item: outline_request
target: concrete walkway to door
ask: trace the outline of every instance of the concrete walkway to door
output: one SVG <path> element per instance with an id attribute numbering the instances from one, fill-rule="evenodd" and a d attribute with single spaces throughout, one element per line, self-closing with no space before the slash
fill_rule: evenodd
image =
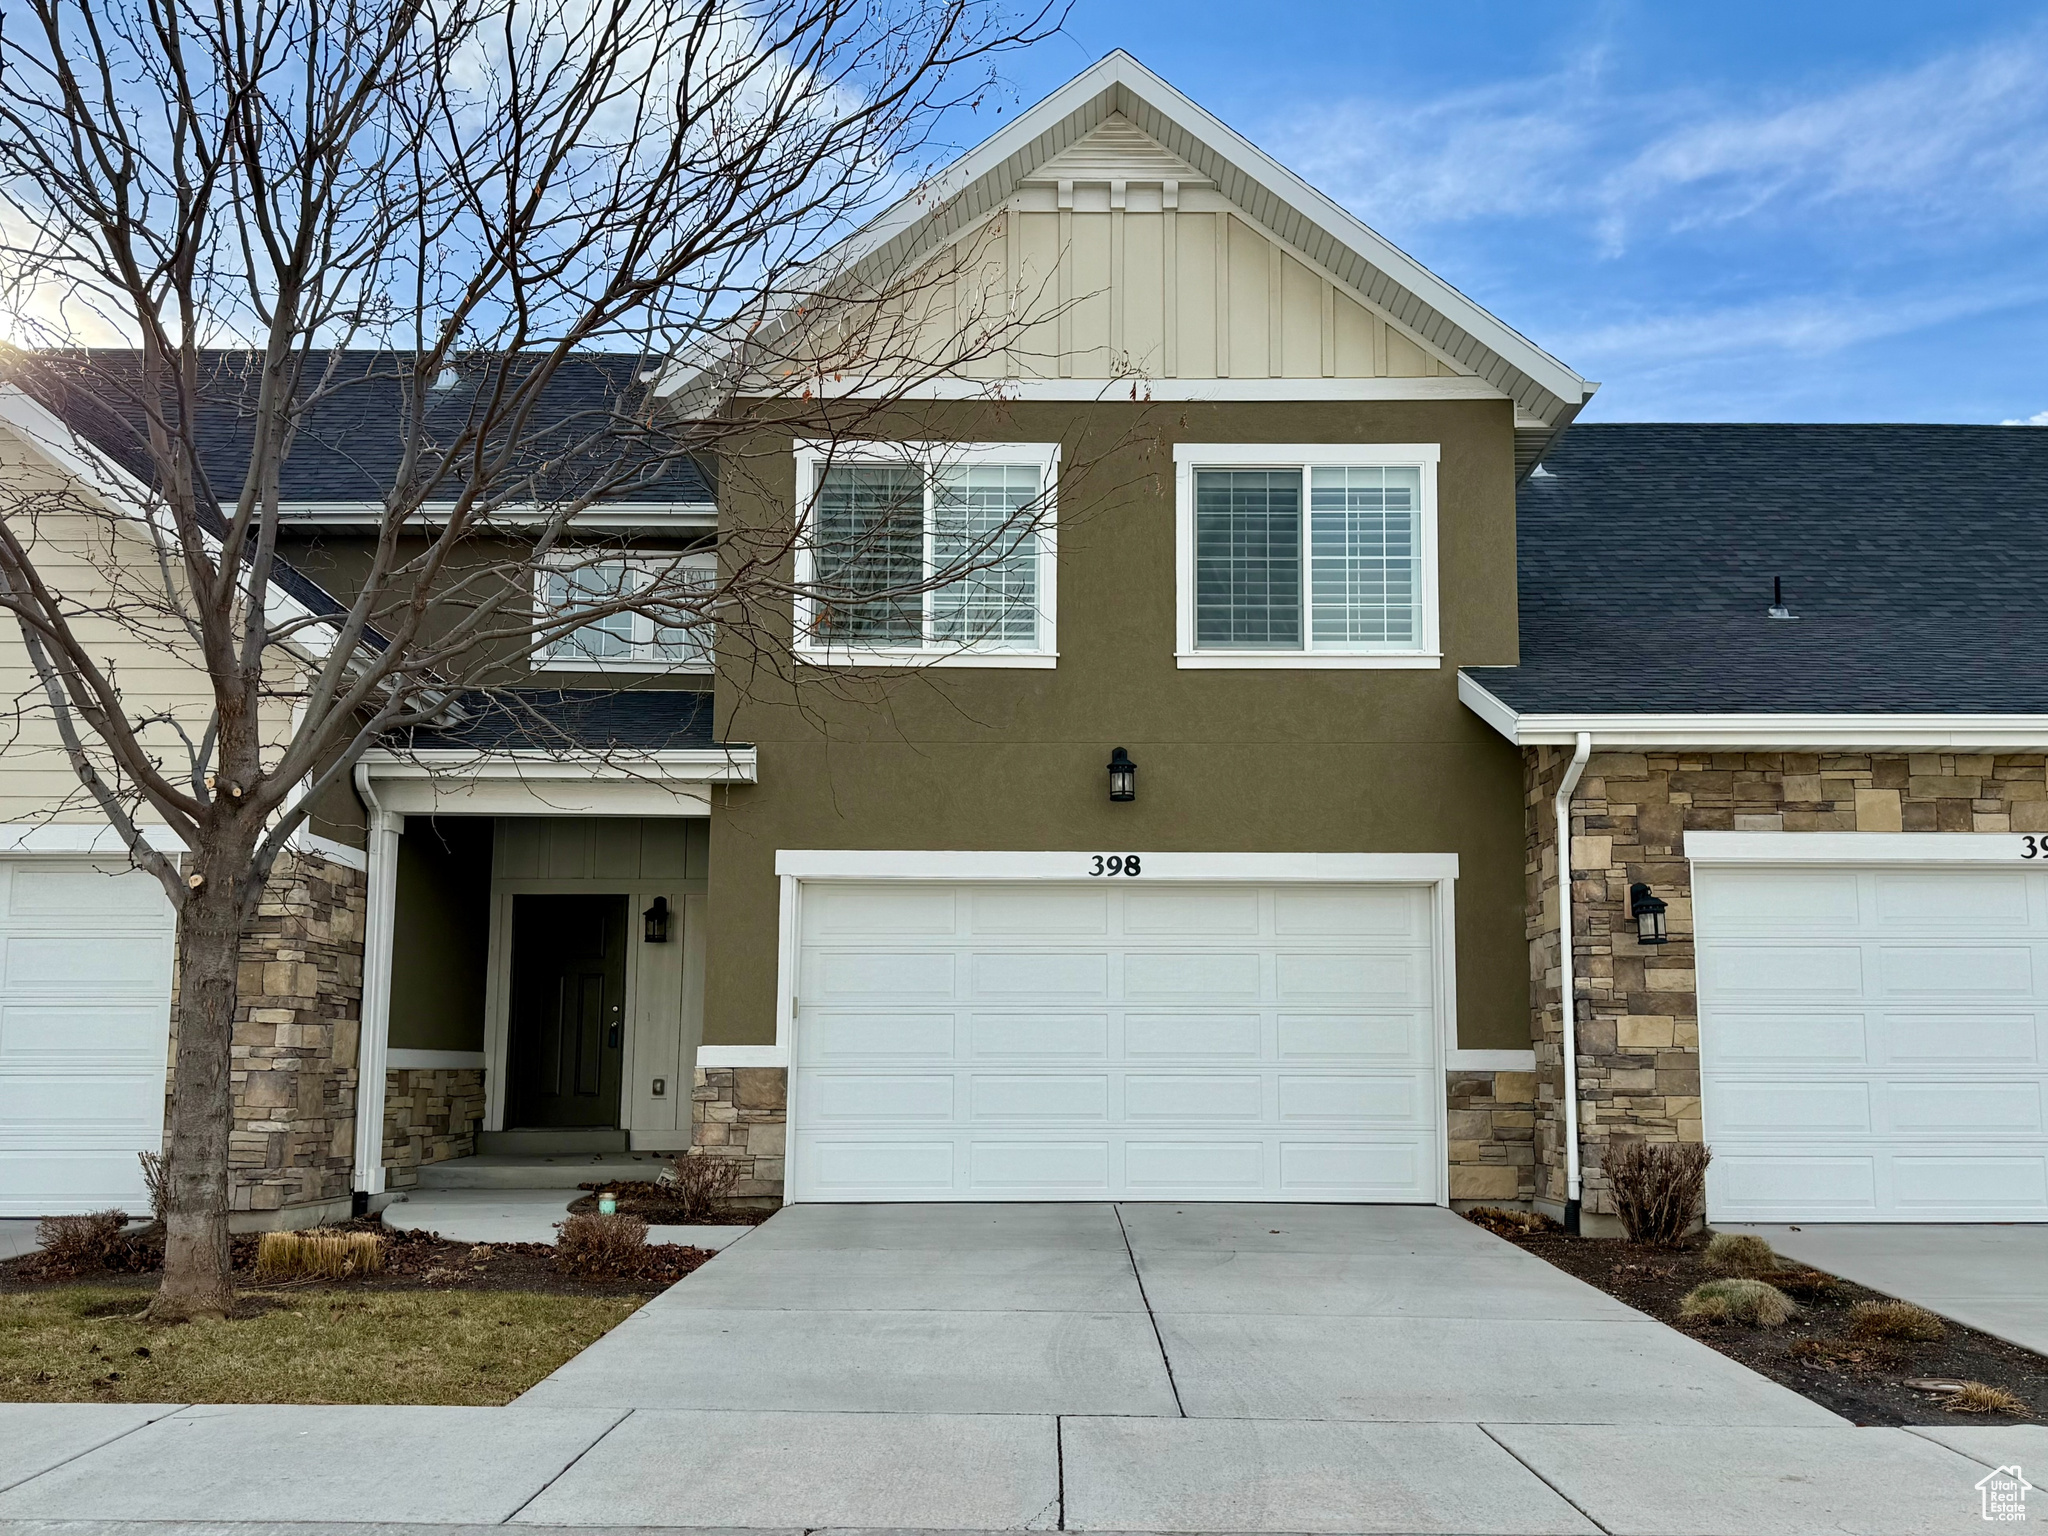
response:
<path id="1" fill-rule="evenodd" d="M 194 1523 L 238 1522 L 244 1536 L 344 1536 L 374 1525 L 461 1536 L 489 1524 L 607 1534 L 652 1527 L 788 1533 L 821 1530 L 1488 1533 L 1503 1536 L 1853 1533 L 1886 1536 L 1983 1529 L 1976 1484 L 2002 1464 L 2048 1465 L 2048 1429 L 1859 1429 L 1441 1209 L 1162 1204 L 798 1207 L 776 1214 L 508 1408 L 0 1404 L 0 1534 L 122 1531 L 127 1536 L 189 1536 Z"/>

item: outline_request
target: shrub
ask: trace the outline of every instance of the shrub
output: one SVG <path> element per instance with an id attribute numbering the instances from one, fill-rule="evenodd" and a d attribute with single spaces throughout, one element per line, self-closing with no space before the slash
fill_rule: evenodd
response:
<path id="1" fill-rule="evenodd" d="M 1942 1399 L 1941 1406 L 1948 1411 L 1963 1413 L 1995 1413 L 2031 1416 L 2031 1409 L 2023 1400 L 2007 1390 L 1980 1382 L 1968 1381 Z"/>
<path id="2" fill-rule="evenodd" d="M 370 1232 L 315 1231 L 262 1233 L 256 1255 L 256 1275 L 259 1280 L 279 1280 L 305 1276 L 333 1278 L 381 1272 L 384 1268 L 384 1240 Z"/>
<path id="3" fill-rule="evenodd" d="M 739 1179 L 740 1165 L 735 1159 L 712 1156 L 696 1151 L 671 1160 L 658 1177 L 658 1183 L 668 1190 L 681 1208 L 684 1224 L 713 1222 L 720 1216 Z"/>
<path id="4" fill-rule="evenodd" d="M 1718 1323 L 1733 1322 L 1760 1327 L 1776 1327 L 1790 1319 L 1798 1310 L 1795 1304 L 1777 1288 L 1761 1280 L 1743 1278 L 1708 1281 L 1694 1289 L 1681 1300 L 1680 1313 L 1682 1317 Z"/>
<path id="5" fill-rule="evenodd" d="M 569 1216 L 561 1225 L 557 1245 L 557 1263 L 572 1273 L 595 1275 L 626 1273 L 637 1269 L 645 1256 L 648 1225 L 643 1219 L 625 1215 L 578 1214 Z"/>
<path id="6" fill-rule="evenodd" d="M 1542 1213 L 1521 1211 L 1499 1207 L 1482 1206 L 1472 1208 L 1464 1213 L 1467 1219 L 1501 1236 L 1508 1237 L 1544 1235 L 1562 1230 L 1561 1224 Z"/>
<path id="7" fill-rule="evenodd" d="M 1832 1301 L 1840 1295 L 1841 1283 L 1836 1277 L 1821 1271 L 1808 1269 L 1769 1271 L 1770 1282 L 1789 1295 L 1803 1299 Z"/>
<path id="8" fill-rule="evenodd" d="M 99 1268 L 126 1268 L 124 1230 L 130 1217 L 123 1211 L 111 1209 L 88 1214 L 44 1217 L 38 1223 L 36 1237 L 42 1253 L 42 1267 L 49 1272 L 71 1272 Z"/>
<path id="9" fill-rule="evenodd" d="M 159 1222 L 164 1221 L 168 1205 L 168 1170 L 163 1156 L 158 1152 L 140 1151 L 138 1155 L 151 1205 L 153 1218 Z"/>
<path id="10" fill-rule="evenodd" d="M 1941 1339 L 1945 1333 L 1944 1321 L 1933 1313 L 1912 1303 L 1893 1300 L 1870 1300 L 1856 1303 L 1852 1308 L 1846 1331 L 1855 1338 L 1919 1342 L 1931 1342 Z"/>
<path id="11" fill-rule="evenodd" d="M 1707 1263 L 1715 1268 L 1738 1273 L 1758 1274 L 1771 1272 L 1779 1268 L 1779 1258 L 1766 1240 L 1753 1234 L 1721 1233 L 1715 1235 L 1707 1245 L 1704 1256 Z"/>
<path id="12" fill-rule="evenodd" d="M 1649 1142 L 1635 1139 L 1614 1143 L 1604 1161 L 1618 1216 L 1633 1241 L 1671 1247 L 1679 1243 L 1698 1219 L 1704 1207 L 1706 1170 L 1710 1159 L 1709 1149 L 1701 1143 Z"/>

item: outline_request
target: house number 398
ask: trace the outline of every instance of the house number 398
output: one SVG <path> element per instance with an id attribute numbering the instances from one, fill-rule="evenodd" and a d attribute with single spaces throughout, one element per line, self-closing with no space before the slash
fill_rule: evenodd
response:
<path id="1" fill-rule="evenodd" d="M 1140 855 L 1135 854 L 1127 855 L 1093 856 L 1089 873 L 1092 877 L 1137 876 L 1141 873 Z"/>

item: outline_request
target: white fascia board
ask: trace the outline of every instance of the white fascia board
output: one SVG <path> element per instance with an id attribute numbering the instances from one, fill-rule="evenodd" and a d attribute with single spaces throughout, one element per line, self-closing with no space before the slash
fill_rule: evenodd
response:
<path id="1" fill-rule="evenodd" d="M 753 746 L 561 755 L 538 751 L 487 752 L 458 749 L 434 749 L 406 752 L 378 748 L 364 753 L 361 762 L 371 780 L 396 781 L 412 779 L 521 781 L 534 783 L 618 781 L 660 783 L 757 783 L 757 753 Z"/>
<path id="2" fill-rule="evenodd" d="M 776 857 L 776 874 L 801 880 L 1098 881 L 1142 882 L 1368 882 L 1423 883 L 1456 879 L 1459 856 L 1451 853 L 1383 854 L 1331 853 L 1224 853 L 1154 852 L 1105 849 L 1085 852 L 914 850 L 779 850 Z M 1141 860 L 1140 875 L 1094 874 L 1096 861 L 1112 854 Z"/>
<path id="3" fill-rule="evenodd" d="M 1595 748 L 1690 747 L 1785 749 L 1808 748 L 1932 750 L 2048 750 L 2048 714 L 1709 713 L 1520 713 L 1462 672 L 1459 677 L 1459 699 L 1501 735 L 1518 745 L 1573 745 L 1581 734 L 1590 734 Z"/>
<path id="4" fill-rule="evenodd" d="M 788 1048 L 782 1045 L 750 1046 L 721 1046 L 705 1045 L 698 1048 L 696 1062 L 697 1068 L 787 1068 L 789 1060 Z"/>
<path id="5" fill-rule="evenodd" d="M 2007 833 L 1871 833 L 1867 832 L 1815 833 L 1690 831 L 1684 834 L 1683 852 L 1693 862 L 1748 864 L 1866 863 L 2041 864 L 2048 861 L 2048 838 Z"/>
<path id="6" fill-rule="evenodd" d="M 572 529 L 581 532 L 647 531 L 673 528 L 688 531 L 711 530 L 717 525 L 716 503 L 605 503 L 573 518 Z M 279 509 L 280 521 L 292 525 L 344 528 L 379 527 L 388 511 L 382 503 L 366 501 L 284 502 Z M 554 515 L 535 509 L 512 508 L 498 510 L 482 521 L 484 527 L 523 528 L 538 524 Z M 425 504 L 415 513 L 419 526 L 429 528 L 446 521 L 453 508 L 447 504 Z"/>
<path id="7" fill-rule="evenodd" d="M 1552 398 L 1545 419 L 1556 425 L 1570 419 L 1597 388 L 1419 263 L 1119 48 L 1042 99 L 811 264 L 814 272 L 849 271 L 944 208 L 982 178 L 1007 172 L 1012 185 L 1023 183 L 1037 164 L 1007 166 L 1030 149 L 1035 140 L 1119 88 L 1191 135 L 1226 164 L 1260 185 L 1515 369 Z M 662 388 L 664 395 L 684 388 L 708 365 L 679 366 Z"/>

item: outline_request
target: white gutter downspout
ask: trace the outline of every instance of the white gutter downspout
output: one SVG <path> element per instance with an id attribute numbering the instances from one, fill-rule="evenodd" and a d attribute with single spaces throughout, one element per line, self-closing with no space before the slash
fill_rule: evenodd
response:
<path id="1" fill-rule="evenodd" d="M 1591 732 L 1577 732 L 1576 747 L 1554 800 L 1560 903 L 1560 985 L 1564 1082 L 1564 1131 L 1567 1179 L 1565 1227 L 1575 1233 L 1579 1228 L 1581 1180 L 1571 853 L 1570 803 L 1592 750 Z"/>
<path id="2" fill-rule="evenodd" d="M 354 1145 L 354 1187 L 359 1207 L 365 1207 L 369 1197 L 385 1193 L 386 1173 L 383 1150 L 398 851 L 404 823 L 401 815 L 382 809 L 370 781 L 367 764 L 355 764 L 354 784 L 368 811 L 365 941 L 358 1053 L 358 1081 Z"/>

